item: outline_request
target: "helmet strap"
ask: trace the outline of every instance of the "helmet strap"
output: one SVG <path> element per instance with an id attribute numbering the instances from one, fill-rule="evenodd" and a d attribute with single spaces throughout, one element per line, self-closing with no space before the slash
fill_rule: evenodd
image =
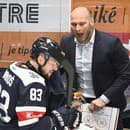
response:
<path id="1" fill-rule="evenodd" d="M 38 69 L 40 67 L 44 67 L 46 64 L 49 58 L 49 56 L 44 54 L 44 57 L 45 61 L 41 66 L 39 63 L 37 59 L 36 58 L 36 62 L 38 65 Z M 39 72 L 39 69 L 38 70 Z"/>

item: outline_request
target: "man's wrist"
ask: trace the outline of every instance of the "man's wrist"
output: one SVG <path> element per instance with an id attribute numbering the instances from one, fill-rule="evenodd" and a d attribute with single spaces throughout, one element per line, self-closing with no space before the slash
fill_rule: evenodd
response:
<path id="1" fill-rule="evenodd" d="M 111 101 L 104 95 L 101 95 L 100 97 L 105 103 L 106 104 L 107 104 Z"/>

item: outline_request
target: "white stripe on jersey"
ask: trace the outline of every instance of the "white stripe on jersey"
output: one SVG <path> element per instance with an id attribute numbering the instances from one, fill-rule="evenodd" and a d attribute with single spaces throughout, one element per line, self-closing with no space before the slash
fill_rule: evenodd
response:
<path id="1" fill-rule="evenodd" d="M 29 111 L 33 111 L 42 112 L 46 112 L 46 107 L 34 106 L 17 106 L 16 108 L 16 112 Z"/>
<path id="2" fill-rule="evenodd" d="M 35 123 L 39 121 L 39 118 L 33 118 L 31 119 L 22 121 L 18 121 L 18 126 L 24 126 L 29 125 Z"/>

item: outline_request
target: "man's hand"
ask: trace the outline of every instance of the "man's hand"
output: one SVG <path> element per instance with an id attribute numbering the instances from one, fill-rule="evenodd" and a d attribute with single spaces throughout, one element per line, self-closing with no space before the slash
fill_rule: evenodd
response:
<path id="1" fill-rule="evenodd" d="M 90 105 L 89 108 L 89 109 L 91 112 L 98 111 L 103 108 L 106 104 L 101 98 L 96 98 L 98 99 L 93 100 Z"/>
<path id="2" fill-rule="evenodd" d="M 81 105 L 83 104 L 78 100 L 73 100 L 71 106 L 71 108 L 75 108 L 80 112 L 82 112 Z"/>

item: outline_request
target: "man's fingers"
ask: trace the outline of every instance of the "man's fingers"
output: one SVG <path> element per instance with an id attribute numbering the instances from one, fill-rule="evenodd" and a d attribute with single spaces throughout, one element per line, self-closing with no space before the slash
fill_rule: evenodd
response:
<path id="1" fill-rule="evenodd" d="M 100 107 L 95 104 L 91 103 L 89 106 L 89 109 L 91 112 L 98 111 L 102 108 Z"/>
<path id="2" fill-rule="evenodd" d="M 82 112 L 81 108 L 81 104 L 82 104 L 80 101 L 76 100 L 75 99 L 72 103 L 71 108 L 78 108 L 76 109 L 80 112 Z"/>

